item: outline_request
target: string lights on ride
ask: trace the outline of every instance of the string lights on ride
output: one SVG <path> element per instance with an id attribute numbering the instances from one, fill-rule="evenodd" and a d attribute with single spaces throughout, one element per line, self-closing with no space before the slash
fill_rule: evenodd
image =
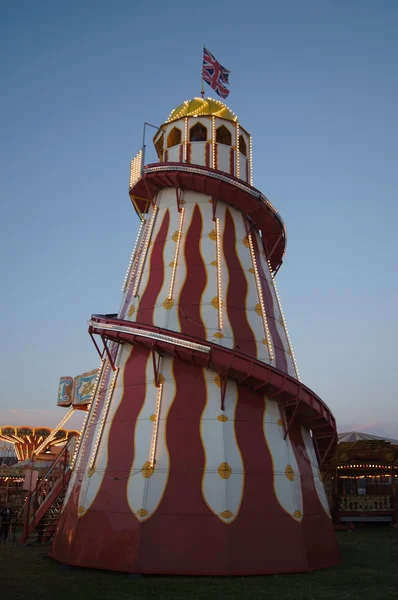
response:
<path id="1" fill-rule="evenodd" d="M 184 134 L 183 153 L 183 162 L 187 162 L 187 155 L 188 135 L 188 118 L 185 118 L 184 121 Z"/>
<path id="2" fill-rule="evenodd" d="M 35 451 L 36 455 L 41 453 L 44 449 L 54 438 L 57 433 L 72 415 L 74 411 L 74 407 L 71 407 L 67 414 L 66 414 L 60 422 L 52 432 L 49 437 L 44 440 L 37 448 Z"/>
<path id="3" fill-rule="evenodd" d="M 221 265 L 221 251 L 220 228 L 220 219 L 216 217 L 216 244 L 217 266 L 217 282 L 218 304 L 218 327 L 221 332 L 223 325 L 223 313 L 222 290 Z"/>
<path id="4" fill-rule="evenodd" d="M 169 123 L 185 116 L 196 116 L 210 114 L 223 118 L 223 114 L 228 113 L 231 118 L 226 120 L 231 120 L 236 121 L 238 116 L 225 104 L 215 99 L 209 98 L 205 99 L 196 97 L 193 101 L 197 103 L 191 109 L 190 106 L 192 101 L 185 100 L 177 114 L 175 109 L 170 113 L 166 123 Z M 220 107 L 219 111 L 214 111 L 214 104 Z M 196 106 L 199 102 L 200 106 Z"/>
<path id="5" fill-rule="evenodd" d="M 236 175 L 239 179 L 240 175 L 240 155 L 239 142 L 240 128 L 238 123 L 236 123 Z"/>
<path id="6" fill-rule="evenodd" d="M 175 277 L 177 266 L 180 243 L 182 235 L 182 229 L 185 209 L 181 208 L 178 233 L 178 238 L 177 238 L 173 264 L 171 280 L 170 282 L 168 300 L 172 300 L 174 283 L 175 281 Z"/>
<path id="7" fill-rule="evenodd" d="M 248 138 L 249 146 L 249 182 L 252 187 L 253 184 L 253 177 L 252 158 L 252 138 L 249 134 Z"/>
<path id="8" fill-rule="evenodd" d="M 149 464 L 151 469 L 153 469 L 155 464 L 156 449 L 158 432 L 159 421 L 160 415 L 161 403 L 163 388 L 163 383 L 159 383 L 157 394 L 155 414 L 155 418 L 153 428 L 151 446 L 150 451 Z"/>
<path id="9" fill-rule="evenodd" d="M 125 292 L 127 285 L 134 273 L 133 274 L 132 272 L 130 277 L 130 272 L 132 268 L 133 263 L 140 238 L 141 234 L 145 221 L 141 221 L 138 231 L 138 232 L 132 252 L 127 270 L 124 280 L 121 292 Z"/>
<path id="10" fill-rule="evenodd" d="M 144 265 L 154 225 L 156 217 L 158 211 L 158 207 L 156 205 L 153 209 L 153 212 L 146 231 L 145 241 L 142 253 L 141 252 L 138 270 L 132 296 L 136 298 L 138 290 Z"/>
<path id="11" fill-rule="evenodd" d="M 76 460 L 80 445 L 82 441 L 84 433 L 85 433 L 85 429 L 89 414 L 89 410 L 88 410 L 85 415 L 80 432 L 79 439 L 76 444 L 73 456 L 71 462 L 71 469 L 73 468 Z"/>
<path id="12" fill-rule="evenodd" d="M 211 130 L 212 132 L 212 168 L 216 170 L 216 139 L 215 122 L 215 118 L 213 115 L 212 120 Z"/>
<path id="13" fill-rule="evenodd" d="M 87 435 L 89 427 L 93 424 L 97 413 L 97 409 L 101 398 L 101 384 L 106 378 L 107 372 L 109 368 L 109 364 L 107 364 L 105 368 L 106 361 L 102 357 L 100 367 L 98 371 L 96 385 L 90 409 L 87 413 L 87 427 L 85 430 L 85 435 L 81 435 L 79 443 L 75 451 L 75 455 L 72 461 L 73 465 L 79 456 L 76 466 L 76 471 L 78 472 L 84 453 L 86 442 L 88 435 Z"/>
<path id="14" fill-rule="evenodd" d="M 130 179 L 129 181 L 130 189 L 138 182 L 142 175 L 142 168 L 143 152 L 142 148 L 137 154 L 131 161 L 130 166 Z"/>
<path id="15" fill-rule="evenodd" d="M 296 374 L 298 380 L 301 381 L 297 364 L 295 357 L 294 352 L 288 331 L 280 299 L 272 270 L 271 262 L 267 259 L 270 274 L 273 285 L 274 290 L 282 320 L 287 339 L 292 360 L 293 364 Z"/>
<path id="16" fill-rule="evenodd" d="M 88 323 L 91 328 L 100 330 L 107 330 L 135 335 L 150 339 L 156 340 L 178 346 L 184 347 L 202 352 L 209 353 L 210 351 L 210 347 L 171 336 L 153 332 L 146 331 L 145 329 L 140 329 L 136 327 L 132 327 L 102 323 L 90 320 Z"/>
<path id="17" fill-rule="evenodd" d="M 255 255 L 251 233 L 249 232 L 247 235 L 252 261 L 253 268 L 255 276 L 257 290 L 262 316 L 265 334 L 266 335 L 267 345 L 269 356 L 270 361 L 274 360 L 274 355 L 272 345 L 272 340 L 268 324 L 263 296 L 260 277 L 259 276 L 256 257 Z"/>
<path id="18" fill-rule="evenodd" d="M 108 392 L 106 401 L 102 413 L 99 429 L 93 450 L 92 455 L 89 466 L 90 470 L 94 468 L 103 431 L 113 394 L 114 389 L 116 382 L 119 370 L 117 367 L 113 372 L 113 376 Z"/>

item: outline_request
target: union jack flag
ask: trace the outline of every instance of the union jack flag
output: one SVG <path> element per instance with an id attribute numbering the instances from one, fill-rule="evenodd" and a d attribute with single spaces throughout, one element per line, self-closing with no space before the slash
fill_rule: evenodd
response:
<path id="1" fill-rule="evenodd" d="M 229 77 L 230 71 L 224 68 L 206 48 L 204 50 L 202 72 L 202 78 L 220 97 L 225 98 L 229 95 L 230 91 L 227 87 L 229 84 Z"/>

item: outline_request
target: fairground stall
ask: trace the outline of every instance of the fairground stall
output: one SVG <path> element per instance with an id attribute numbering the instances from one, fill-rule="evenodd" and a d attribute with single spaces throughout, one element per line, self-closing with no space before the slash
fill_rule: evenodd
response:
<path id="1" fill-rule="evenodd" d="M 340 433 L 336 453 L 328 465 L 324 480 L 335 523 L 377 522 L 385 522 L 398 523 L 398 440 L 390 439 L 357 432 Z"/>

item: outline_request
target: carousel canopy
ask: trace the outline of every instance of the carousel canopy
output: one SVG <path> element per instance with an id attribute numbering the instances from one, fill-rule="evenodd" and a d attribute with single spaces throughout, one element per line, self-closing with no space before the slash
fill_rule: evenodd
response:
<path id="1" fill-rule="evenodd" d="M 341 443 L 369 442 L 374 442 L 388 444 L 398 445 L 398 440 L 382 437 L 377 436 L 365 433 L 357 432 L 345 432 L 338 435 L 338 442 Z"/>
<path id="2" fill-rule="evenodd" d="M 46 427 L 38 427 L 22 426 L 18 427 L 7 425 L 5 426 L 0 426 L 0 441 L 9 443 L 13 445 L 18 461 L 29 459 L 40 448 L 44 449 L 46 440 L 48 440 L 48 445 L 52 445 L 59 446 L 64 444 L 73 437 L 79 435 L 79 431 L 69 430 L 59 428 L 53 429 Z"/>

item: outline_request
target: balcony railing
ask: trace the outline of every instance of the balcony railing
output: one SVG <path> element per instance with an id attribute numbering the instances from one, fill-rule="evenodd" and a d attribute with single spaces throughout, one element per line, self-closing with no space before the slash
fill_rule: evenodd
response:
<path id="1" fill-rule="evenodd" d="M 364 495 L 366 496 L 349 495 L 345 496 L 340 496 L 339 501 L 339 510 L 343 512 L 388 512 L 393 510 L 392 500 L 391 496 L 386 496 L 382 495 L 374 496 Z"/>

